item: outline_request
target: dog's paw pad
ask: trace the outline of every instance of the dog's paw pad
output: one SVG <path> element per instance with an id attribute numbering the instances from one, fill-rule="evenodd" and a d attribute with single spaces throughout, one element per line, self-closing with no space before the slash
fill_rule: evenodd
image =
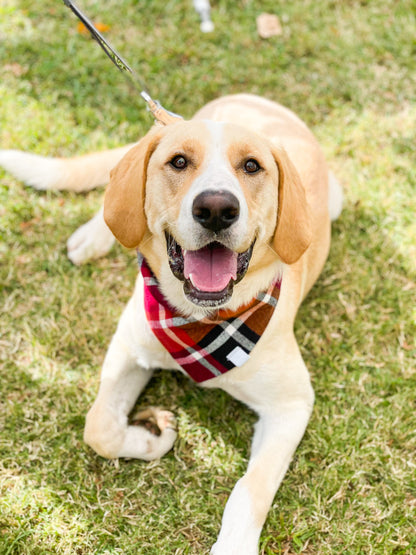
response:
<path id="1" fill-rule="evenodd" d="M 139 412 L 134 415 L 130 423 L 135 426 L 139 426 L 143 427 L 155 436 L 160 436 L 164 430 L 169 429 L 176 431 L 177 424 L 176 419 L 172 412 L 153 407 Z"/>

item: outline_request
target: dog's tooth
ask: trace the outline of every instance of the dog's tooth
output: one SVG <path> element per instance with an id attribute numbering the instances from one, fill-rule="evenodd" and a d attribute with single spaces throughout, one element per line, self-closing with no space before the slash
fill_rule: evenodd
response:
<path id="1" fill-rule="evenodd" d="M 191 282 L 191 283 L 195 289 L 200 290 L 195 284 L 193 280 L 193 272 L 191 275 L 190 273 L 188 278 Z"/>
<path id="2" fill-rule="evenodd" d="M 194 282 L 193 277 L 194 273 L 190 274 L 188 278 L 190 281 L 192 285 L 196 290 L 201 291 L 202 291 Z"/>

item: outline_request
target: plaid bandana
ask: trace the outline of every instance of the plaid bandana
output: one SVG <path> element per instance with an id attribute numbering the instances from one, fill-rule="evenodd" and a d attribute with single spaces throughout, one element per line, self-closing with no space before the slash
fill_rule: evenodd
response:
<path id="1" fill-rule="evenodd" d="M 139 254 L 139 263 L 144 282 L 144 304 L 146 316 L 153 333 L 176 361 L 195 382 L 200 383 L 225 373 L 233 368 L 241 366 L 250 358 L 250 354 L 266 328 L 277 304 L 280 291 L 281 280 L 274 282 L 266 292 L 261 293 L 250 303 L 234 313 L 224 310 L 218 311 L 215 321 L 207 318 L 199 320 L 183 317 L 170 306 L 160 290 L 158 282 L 144 259 Z"/>

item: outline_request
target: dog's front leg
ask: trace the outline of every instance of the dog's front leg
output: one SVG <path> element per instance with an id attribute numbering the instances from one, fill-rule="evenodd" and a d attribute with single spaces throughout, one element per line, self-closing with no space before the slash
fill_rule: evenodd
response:
<path id="1" fill-rule="evenodd" d="M 237 397 L 245 401 L 257 411 L 260 417 L 256 425 L 250 460 L 246 474 L 239 480 L 233 490 L 225 508 L 219 537 L 211 552 L 212 555 L 257 555 L 260 533 L 276 492 L 286 472 L 295 450 L 303 435 L 313 406 L 313 392 L 306 369 L 299 354 L 298 367 L 287 369 L 283 380 L 277 378 L 276 382 L 265 380 L 262 385 L 263 392 L 254 378 L 241 387 Z"/>
<path id="2" fill-rule="evenodd" d="M 137 317 L 137 308 L 133 297 L 125 309 L 104 361 L 98 395 L 87 416 L 84 434 L 84 440 L 100 455 L 107 458 L 129 457 L 147 460 L 153 460 L 162 456 L 171 449 L 176 438 L 175 421 L 173 414 L 158 408 L 151 408 L 141 412 L 129 423 L 128 416 L 140 394 L 152 376 L 152 370 L 143 368 L 138 362 L 141 352 L 134 348 L 134 339 L 138 331 L 132 323 Z"/>

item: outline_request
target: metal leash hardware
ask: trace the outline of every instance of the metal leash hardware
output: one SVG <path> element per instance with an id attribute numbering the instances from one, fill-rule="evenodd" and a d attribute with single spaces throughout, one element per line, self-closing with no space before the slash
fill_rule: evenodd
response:
<path id="1" fill-rule="evenodd" d="M 165 109 L 159 102 L 152 99 L 143 80 L 137 74 L 107 41 L 99 31 L 95 27 L 91 20 L 70 0 L 63 0 L 64 4 L 73 12 L 84 25 L 103 50 L 108 57 L 113 63 L 124 75 L 128 77 L 134 88 L 140 92 L 141 97 L 145 100 L 148 109 L 156 120 L 164 125 L 168 125 L 183 119 L 180 115 L 176 114 Z"/>

